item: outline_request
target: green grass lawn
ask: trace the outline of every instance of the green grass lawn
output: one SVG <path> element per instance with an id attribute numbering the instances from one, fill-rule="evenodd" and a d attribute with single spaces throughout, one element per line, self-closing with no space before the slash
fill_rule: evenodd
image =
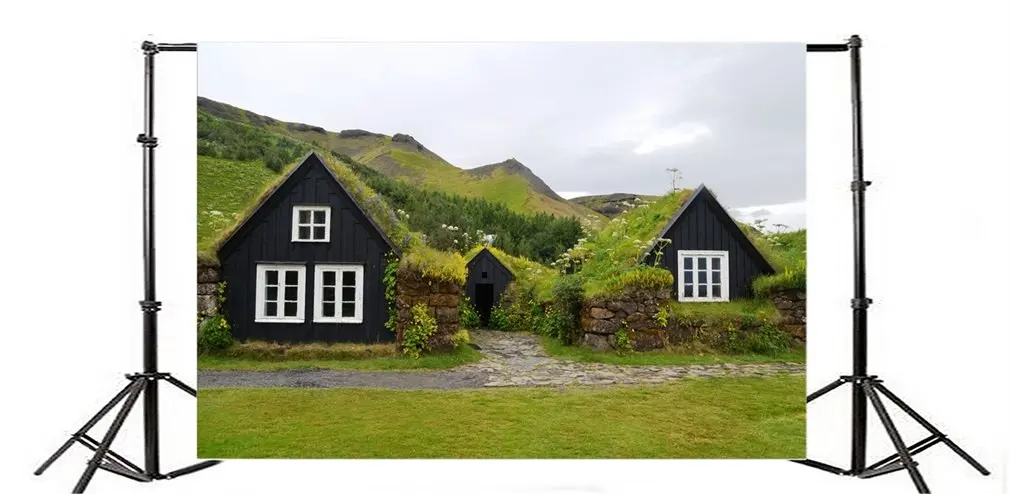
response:
<path id="1" fill-rule="evenodd" d="M 577 345 L 566 346 L 554 338 L 542 337 L 542 344 L 547 354 L 556 358 L 575 361 L 625 365 L 696 365 L 730 363 L 805 362 L 805 349 L 797 349 L 774 355 L 746 354 L 740 355 L 723 354 L 712 352 L 700 354 L 695 350 L 674 348 L 665 350 L 646 351 L 621 354 L 611 351 L 607 352 L 597 351 L 585 346 Z"/>
<path id="2" fill-rule="evenodd" d="M 198 359 L 198 370 L 255 370 L 262 371 L 296 369 L 340 369 L 374 371 L 393 370 L 397 371 L 410 370 L 427 370 L 446 369 L 480 360 L 482 355 L 467 345 L 457 350 L 446 353 L 423 355 L 417 359 L 401 355 L 372 358 L 357 358 L 353 357 L 344 359 L 326 358 L 310 358 L 286 360 L 269 360 L 231 356 L 219 356 L 201 355 Z"/>
<path id="3" fill-rule="evenodd" d="M 696 379 L 658 386 L 488 389 L 441 391 L 417 391 L 366 389 L 201 389 L 198 406 L 198 455 L 203 458 L 803 458 L 805 454 L 805 384 L 802 376 Z"/>

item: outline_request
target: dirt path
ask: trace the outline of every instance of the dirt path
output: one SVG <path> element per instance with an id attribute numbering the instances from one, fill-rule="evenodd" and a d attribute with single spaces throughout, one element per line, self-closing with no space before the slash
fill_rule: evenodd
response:
<path id="1" fill-rule="evenodd" d="M 796 363 L 731 364 L 672 366 L 624 366 L 608 364 L 571 362 L 550 357 L 542 349 L 536 335 L 478 330 L 470 332 L 485 358 L 478 362 L 443 371 L 388 371 L 378 372 L 343 370 L 225 371 L 199 371 L 198 386 L 203 388 L 258 387 L 296 387 L 329 388 L 364 387 L 396 389 L 447 389 L 493 387 L 630 384 L 656 384 L 694 377 L 739 377 L 805 373 L 805 365 Z"/>

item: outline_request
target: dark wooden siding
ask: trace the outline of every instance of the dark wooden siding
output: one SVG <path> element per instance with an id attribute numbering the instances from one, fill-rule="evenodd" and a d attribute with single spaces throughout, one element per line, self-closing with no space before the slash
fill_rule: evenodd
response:
<path id="1" fill-rule="evenodd" d="M 295 342 L 325 341 L 372 342 L 393 340 L 395 335 L 384 326 L 388 316 L 382 279 L 386 253 L 392 249 L 318 159 L 311 155 L 249 219 L 218 253 L 222 264 L 222 275 L 227 284 L 225 305 L 234 336 L 240 340 L 261 340 Z M 306 266 L 304 323 L 255 323 L 256 265 L 262 263 L 298 263 Z M 316 264 L 337 264 L 342 263 L 364 265 L 362 323 L 313 323 L 315 271 Z M 308 204 L 329 205 L 331 209 L 330 241 L 326 243 L 291 242 L 292 206 Z"/>
<path id="2" fill-rule="evenodd" d="M 729 299 L 746 298 L 752 296 L 751 283 L 757 276 L 773 272 L 753 246 L 742 234 L 732 220 L 722 209 L 710 193 L 704 190 L 702 195 L 687 205 L 674 224 L 663 237 L 671 240 L 670 244 L 664 247 L 661 263 L 677 277 L 678 273 L 678 250 L 710 250 L 727 251 L 729 255 Z M 676 280 L 672 291 L 676 298 Z"/>
<path id="3" fill-rule="evenodd" d="M 467 295 L 471 301 L 475 300 L 476 285 L 479 283 L 491 283 L 494 285 L 493 290 L 493 300 L 496 305 L 499 301 L 502 293 L 507 285 L 512 279 L 512 275 L 504 266 L 489 250 L 482 250 L 467 265 L 468 272 L 465 290 Z M 488 277 L 486 279 L 481 276 L 485 271 Z"/>

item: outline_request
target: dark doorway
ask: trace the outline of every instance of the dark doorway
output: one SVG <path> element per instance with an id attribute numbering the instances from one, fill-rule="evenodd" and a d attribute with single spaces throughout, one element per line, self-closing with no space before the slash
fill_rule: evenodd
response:
<path id="1" fill-rule="evenodd" d="M 482 327 L 488 326 L 491 311 L 494 304 L 494 285 L 491 283 L 477 283 L 475 286 L 475 301 L 474 299 L 475 308 L 479 315 L 480 319 L 480 323 Z"/>

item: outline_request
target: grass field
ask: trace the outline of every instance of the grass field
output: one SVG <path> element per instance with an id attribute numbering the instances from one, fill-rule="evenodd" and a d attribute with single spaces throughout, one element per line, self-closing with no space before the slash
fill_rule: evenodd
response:
<path id="1" fill-rule="evenodd" d="M 596 351 L 588 347 L 577 345 L 566 346 L 554 338 L 542 337 L 542 344 L 547 354 L 555 358 L 574 361 L 626 365 L 697 365 L 730 363 L 734 364 L 749 363 L 792 362 L 805 362 L 806 353 L 804 349 L 798 349 L 774 355 L 748 354 L 738 355 L 722 354 L 715 352 L 700 353 L 696 350 L 687 348 L 623 353 Z"/>
<path id="2" fill-rule="evenodd" d="M 280 176 L 269 169 L 260 161 L 239 161 L 201 156 L 197 157 L 197 220 L 197 248 L 199 252 L 207 251 L 213 244 L 220 232 L 233 225 L 246 209 L 252 206 L 267 184 Z"/>
<path id="3" fill-rule="evenodd" d="M 262 371 L 296 369 L 341 369 L 375 371 L 433 370 L 450 368 L 480 360 L 483 356 L 471 347 L 465 346 L 450 353 L 426 354 L 417 359 L 401 355 L 372 358 L 323 359 L 317 358 L 282 360 L 270 360 L 229 356 L 217 356 L 201 355 L 198 359 L 198 370 L 253 370 Z"/>
<path id="4" fill-rule="evenodd" d="M 198 456 L 205 458 L 803 458 L 805 453 L 805 380 L 797 375 L 780 377 L 697 379 L 659 386 L 548 389 L 524 388 L 441 391 L 418 391 L 355 389 L 201 389 L 198 407 Z"/>

